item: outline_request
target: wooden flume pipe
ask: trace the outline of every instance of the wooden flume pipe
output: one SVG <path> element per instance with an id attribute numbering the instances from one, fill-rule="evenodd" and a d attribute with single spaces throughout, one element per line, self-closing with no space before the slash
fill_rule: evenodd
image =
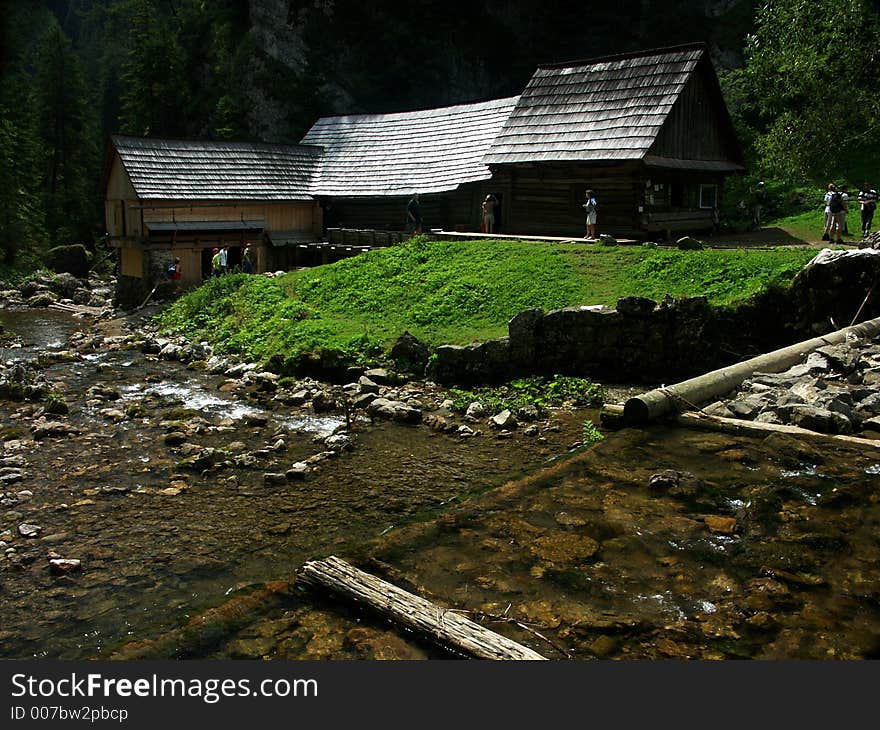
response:
<path id="1" fill-rule="evenodd" d="M 880 317 L 827 334 L 798 343 L 728 366 L 710 372 L 679 383 L 659 388 L 629 399 L 624 406 L 623 420 L 626 425 L 641 424 L 673 412 L 692 410 L 713 399 L 726 394 L 738 387 L 745 379 L 757 372 L 782 372 L 801 362 L 806 355 L 824 345 L 836 345 L 845 342 L 848 334 L 863 338 L 872 338 L 880 334 Z"/>

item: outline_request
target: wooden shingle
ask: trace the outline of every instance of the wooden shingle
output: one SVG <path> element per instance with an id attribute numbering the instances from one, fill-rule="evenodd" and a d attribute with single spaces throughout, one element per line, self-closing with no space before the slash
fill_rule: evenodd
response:
<path id="1" fill-rule="evenodd" d="M 113 136 L 112 141 L 140 200 L 313 200 L 311 187 L 322 153 L 320 148 L 297 145 L 211 141 L 190 141 Z"/>
<path id="2" fill-rule="evenodd" d="M 486 164 L 545 162 L 596 162 L 643 159 L 650 149 L 674 105 L 694 73 L 705 52 L 705 46 L 695 45 L 567 64 L 540 67 L 531 79 L 505 124 L 483 159 Z"/>
<path id="3" fill-rule="evenodd" d="M 323 146 L 324 158 L 314 186 L 317 195 L 348 197 L 368 197 L 436 193 L 455 190 L 460 184 L 490 179 L 491 173 L 481 160 L 513 108 L 518 97 L 411 112 L 324 117 L 318 120 L 302 140 L 302 144 Z"/>

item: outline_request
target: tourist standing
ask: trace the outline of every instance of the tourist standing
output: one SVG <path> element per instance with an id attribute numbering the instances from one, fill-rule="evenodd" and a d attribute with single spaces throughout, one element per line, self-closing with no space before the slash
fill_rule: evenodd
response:
<path id="1" fill-rule="evenodd" d="M 843 235 L 846 213 L 846 207 L 842 192 L 834 187 L 826 197 L 827 199 L 827 208 L 829 212 L 829 218 L 828 239 L 822 238 L 826 240 L 840 244 L 844 244 Z"/>
<path id="2" fill-rule="evenodd" d="M 223 274 L 227 273 L 228 269 L 228 249 L 225 245 L 220 249 L 219 256 L 219 263 L 220 273 Z"/>
<path id="3" fill-rule="evenodd" d="M 596 239 L 597 209 L 597 201 L 592 190 L 587 189 L 585 196 L 585 201 L 582 207 L 584 208 L 586 217 L 586 232 L 585 239 Z"/>
<path id="4" fill-rule="evenodd" d="M 828 185 L 824 198 L 824 226 L 822 238 L 823 241 L 831 241 L 831 236 L 832 217 L 830 205 L 831 199 L 836 190 L 836 186 L 835 183 L 831 182 Z"/>
<path id="5" fill-rule="evenodd" d="M 221 273 L 220 258 L 220 249 L 216 247 L 212 251 L 213 255 L 211 261 L 211 273 L 213 277 L 219 277 Z"/>
<path id="6" fill-rule="evenodd" d="M 246 244 L 243 250 L 242 257 L 242 272 L 247 274 L 251 274 L 255 271 L 251 257 L 250 244 Z"/>
<path id="7" fill-rule="evenodd" d="M 481 212 L 482 216 L 481 229 L 483 233 L 494 233 L 496 216 L 495 215 L 498 201 L 494 194 L 490 193 L 485 198 L 481 206 Z"/>
<path id="8" fill-rule="evenodd" d="M 419 194 L 415 193 L 408 203 L 406 211 L 407 219 L 407 229 L 410 234 L 418 235 L 422 233 L 422 216 L 420 206 Z"/>
<path id="9" fill-rule="evenodd" d="M 759 181 L 753 193 L 752 208 L 752 225 L 754 230 L 760 229 L 762 213 L 766 205 L 766 201 L 767 195 L 764 181 Z"/>
<path id="10" fill-rule="evenodd" d="M 849 234 L 847 222 L 849 197 L 848 192 L 848 187 L 845 183 L 838 187 L 843 205 L 843 209 L 842 234 L 847 237 Z"/>
<path id="11" fill-rule="evenodd" d="M 861 220 L 861 228 L 863 239 L 869 235 L 878 198 L 878 192 L 870 187 L 869 183 L 865 180 L 858 195 L 858 201 L 860 206 Z"/>

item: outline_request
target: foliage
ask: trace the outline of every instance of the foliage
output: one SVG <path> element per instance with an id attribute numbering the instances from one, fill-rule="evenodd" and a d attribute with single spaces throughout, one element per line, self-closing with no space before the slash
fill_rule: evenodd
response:
<path id="1" fill-rule="evenodd" d="M 452 388 L 448 393 L 453 402 L 453 410 L 464 413 L 472 402 L 479 402 L 493 414 L 508 409 L 514 412 L 526 406 L 534 406 L 541 411 L 547 408 L 566 405 L 578 407 L 599 406 L 603 403 L 605 395 L 604 389 L 588 379 L 556 375 L 552 377 L 534 377 L 514 380 L 504 385 L 492 387 L 483 387 L 472 390 Z"/>
<path id="2" fill-rule="evenodd" d="M 91 244 L 98 216 L 98 193 L 94 184 L 99 166 L 96 133 L 96 120 L 92 112 L 92 102 L 79 60 L 70 41 L 56 23 L 52 22 L 37 50 L 34 90 L 31 100 L 39 124 L 38 133 L 41 144 L 41 163 L 38 168 L 43 170 L 41 190 L 49 237 L 53 244 L 67 244 L 85 240 Z"/>
<path id="3" fill-rule="evenodd" d="M 748 39 L 743 80 L 749 94 L 749 102 L 740 104 L 743 116 L 751 115 L 754 124 L 756 160 L 760 174 L 796 181 L 817 181 L 846 174 L 861 180 L 879 161 L 876 141 L 880 132 L 880 98 L 877 94 L 877 69 L 880 58 L 880 8 L 870 0 L 778 0 L 762 5 L 757 12 L 755 32 Z"/>
<path id="4" fill-rule="evenodd" d="M 406 330 L 428 345 L 457 344 L 506 335 L 508 321 L 519 312 L 535 307 L 547 310 L 582 304 L 614 305 L 620 296 L 707 296 L 710 303 L 722 305 L 740 301 L 769 286 L 786 284 L 818 250 L 814 249 L 730 250 L 679 251 L 670 249 L 506 241 L 432 242 L 420 237 L 394 247 L 379 249 L 331 264 L 271 278 L 232 274 L 212 280 L 176 301 L 161 316 L 161 323 L 167 330 L 177 330 L 256 360 L 279 355 L 292 364 L 314 353 L 334 352 L 348 358 L 374 359 Z"/>
<path id="5" fill-rule="evenodd" d="M 588 445 L 595 443 L 604 439 L 604 436 L 601 432 L 591 420 L 586 420 L 583 425 L 582 432 L 582 440 L 583 444 Z"/>

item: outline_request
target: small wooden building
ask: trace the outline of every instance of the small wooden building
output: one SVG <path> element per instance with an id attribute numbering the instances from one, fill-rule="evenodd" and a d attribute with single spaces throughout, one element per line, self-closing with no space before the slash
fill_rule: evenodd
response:
<path id="1" fill-rule="evenodd" d="M 419 193 L 424 229 L 478 230 L 480 216 L 480 203 L 491 188 L 491 172 L 482 160 L 513 109 L 518 97 L 418 111 L 326 117 L 319 119 L 301 140 L 303 144 L 321 146 L 324 150 L 322 165 L 313 189 L 324 207 L 326 226 L 332 228 L 371 228 L 396 231 L 406 229 L 406 204 L 414 193 Z"/>
<path id="2" fill-rule="evenodd" d="M 719 203 L 725 176 L 744 170 L 744 159 L 705 45 L 695 44 L 538 68 L 483 159 L 492 172 L 492 184 L 508 203 L 508 230 L 524 234 L 583 235 L 585 216 L 582 206 L 587 189 L 592 189 L 598 201 L 598 231 L 622 235 L 649 236 L 712 229 L 712 211 Z"/>
<path id="3" fill-rule="evenodd" d="M 278 247 L 305 240 L 320 240 L 323 226 L 320 208 L 310 190 L 323 152 L 317 147 L 208 141 L 185 141 L 113 136 L 105 176 L 105 212 L 108 241 L 119 250 L 119 283 L 117 297 L 123 306 L 140 303 L 154 285 L 167 280 L 166 267 L 176 256 L 181 259 L 181 287 L 197 285 L 209 274 L 213 247 L 228 246 L 230 268 L 240 263 L 243 247 L 249 243 L 257 273 L 275 268 Z"/>

